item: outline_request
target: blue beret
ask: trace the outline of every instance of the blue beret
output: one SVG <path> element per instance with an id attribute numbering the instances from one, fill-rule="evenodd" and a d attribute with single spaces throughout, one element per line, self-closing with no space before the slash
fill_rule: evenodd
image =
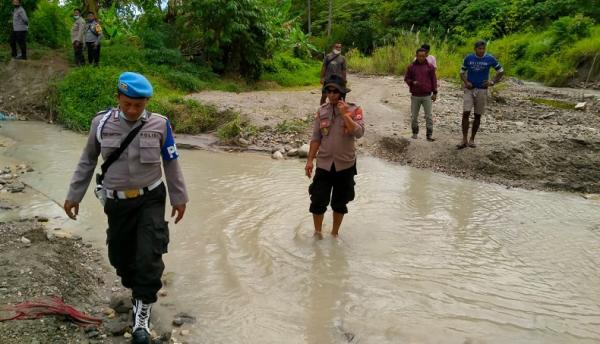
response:
<path id="1" fill-rule="evenodd" d="M 147 98 L 152 96 L 153 92 L 153 88 L 149 81 L 142 75 L 137 73 L 131 72 L 125 72 L 120 75 L 118 82 L 118 90 L 123 94 L 128 97 L 135 98 Z"/>

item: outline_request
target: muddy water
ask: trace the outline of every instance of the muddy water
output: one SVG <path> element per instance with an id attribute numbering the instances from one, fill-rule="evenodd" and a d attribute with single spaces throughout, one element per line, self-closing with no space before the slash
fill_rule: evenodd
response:
<path id="1" fill-rule="evenodd" d="M 307 182 L 301 160 L 272 161 L 269 156 L 182 151 L 182 164 L 192 199 L 184 223 L 171 226 L 170 253 L 164 257 L 173 282 L 159 308 L 184 310 L 199 318 L 187 340 L 193 343 L 596 343 L 600 342 L 600 202 L 587 200 L 577 195 L 524 191 L 467 181 L 394 165 L 368 157 L 360 158 L 356 198 L 343 225 L 341 239 L 314 240 L 307 206 Z M 36 171 L 26 177 L 28 183 L 61 203 L 85 138 L 57 127 L 36 123 L 4 123 L 0 132 L 19 141 L 7 154 L 32 164 Z M 104 241 L 105 218 L 89 193 L 77 222 L 63 220 L 59 207 L 39 196 L 31 200 L 31 208 L 22 210 L 22 216 L 44 211 L 99 245 Z M 326 227 L 330 228 L 332 219 L 326 218 Z"/>

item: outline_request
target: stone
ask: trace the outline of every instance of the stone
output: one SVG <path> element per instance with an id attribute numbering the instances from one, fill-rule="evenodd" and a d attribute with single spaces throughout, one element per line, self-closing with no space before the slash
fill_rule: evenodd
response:
<path id="1" fill-rule="evenodd" d="M 283 147 L 281 146 L 276 146 L 271 149 L 271 153 L 274 153 L 280 151 L 278 152 L 285 151 Z"/>
<path id="2" fill-rule="evenodd" d="M 300 158 L 304 158 L 308 157 L 308 155 L 310 147 L 308 144 L 303 144 L 298 150 L 298 155 Z"/>
<path id="3" fill-rule="evenodd" d="M 113 336 L 123 336 L 127 331 L 129 327 L 129 324 L 125 322 L 117 321 L 108 321 L 104 323 L 105 330 Z"/>
<path id="4" fill-rule="evenodd" d="M 289 157 L 293 157 L 298 155 L 298 149 L 292 149 L 290 150 L 285 154 Z"/>
<path id="5" fill-rule="evenodd" d="M 31 244 L 31 240 L 29 240 L 29 239 L 25 237 L 21 237 L 20 241 L 24 244 L 29 245 Z"/>
<path id="6" fill-rule="evenodd" d="M 178 327 L 183 325 L 184 324 L 192 324 L 196 322 L 196 318 L 186 313 L 182 312 L 176 314 L 174 319 L 173 321 L 173 325 L 178 326 Z"/>
<path id="7" fill-rule="evenodd" d="M 168 295 L 167 291 L 165 289 L 161 289 L 158 292 L 158 294 L 160 297 L 164 297 Z"/>
<path id="8" fill-rule="evenodd" d="M 56 237 L 53 233 L 47 232 L 46 234 L 46 238 L 48 241 L 52 241 L 56 239 Z"/>
<path id="9" fill-rule="evenodd" d="M 102 313 L 106 316 L 110 318 L 115 317 L 116 313 L 117 312 L 113 309 L 109 307 L 107 307 L 102 309 Z"/>
<path id="10" fill-rule="evenodd" d="M 123 334 L 123 337 L 126 339 L 131 339 L 132 335 L 128 332 L 127 332 Z"/>
<path id="11" fill-rule="evenodd" d="M 122 314 L 124 313 L 128 313 L 132 308 L 131 298 L 126 294 L 123 294 L 119 295 L 113 295 L 110 300 L 109 307 L 113 309 L 118 313 Z"/>
<path id="12" fill-rule="evenodd" d="M 292 148 L 292 147 L 288 145 L 287 145 L 285 146 L 284 147 L 284 151 L 283 153 L 287 152 L 293 149 Z"/>
<path id="13" fill-rule="evenodd" d="M 37 221 L 40 222 L 47 222 L 50 220 L 46 217 L 40 216 L 41 217 L 37 217 Z"/>
<path id="14" fill-rule="evenodd" d="M 279 151 L 277 151 L 273 153 L 271 157 L 272 157 L 272 159 L 280 160 L 284 159 L 284 158 L 283 154 Z"/>
<path id="15" fill-rule="evenodd" d="M 576 110 L 585 110 L 585 109 L 587 105 L 587 103 L 585 102 L 580 102 L 576 104 L 575 107 Z"/>
<path id="16" fill-rule="evenodd" d="M 190 332 L 189 330 L 182 330 L 181 332 L 180 330 L 180 335 L 183 336 L 189 336 Z"/>

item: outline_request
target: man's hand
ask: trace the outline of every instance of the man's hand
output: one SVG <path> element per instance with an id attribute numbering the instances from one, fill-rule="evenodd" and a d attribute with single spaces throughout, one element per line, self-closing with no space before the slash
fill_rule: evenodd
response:
<path id="1" fill-rule="evenodd" d="M 74 220 L 78 219 L 77 218 L 78 213 L 79 209 L 79 203 L 70 201 L 69 200 L 65 200 L 63 207 L 68 217 Z"/>
<path id="2" fill-rule="evenodd" d="M 437 99 L 437 94 L 432 94 L 431 98 L 433 102 L 434 100 L 434 103 Z"/>
<path id="3" fill-rule="evenodd" d="M 494 81 L 488 80 L 487 79 L 484 83 L 485 88 L 486 87 L 490 87 L 495 85 Z"/>
<path id="4" fill-rule="evenodd" d="M 468 90 L 469 88 L 469 90 L 474 88 L 472 83 L 468 81 L 467 80 L 464 84 L 464 85 Z"/>
<path id="5" fill-rule="evenodd" d="M 176 214 L 175 223 L 176 225 L 183 217 L 185 213 L 186 208 L 186 204 L 181 204 L 183 205 L 176 205 L 172 206 L 172 210 L 171 217 L 175 217 Z"/>
<path id="6" fill-rule="evenodd" d="M 320 80 L 320 84 L 323 85 L 324 84 L 324 80 L 322 77 Z"/>
<path id="7" fill-rule="evenodd" d="M 305 172 L 306 176 L 310 179 L 312 177 L 313 167 L 313 163 L 312 159 L 308 159 L 305 168 Z"/>

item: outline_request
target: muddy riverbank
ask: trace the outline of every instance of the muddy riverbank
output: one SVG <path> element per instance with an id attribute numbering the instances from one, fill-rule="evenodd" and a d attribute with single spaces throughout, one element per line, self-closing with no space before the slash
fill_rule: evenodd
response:
<path id="1" fill-rule="evenodd" d="M 491 91 L 488 109 L 476 139 L 478 147 L 458 151 L 455 146 L 461 139 L 462 90 L 457 84 L 441 81 L 438 101 L 434 105 L 434 135 L 438 141 L 431 143 L 426 141 L 424 135 L 424 119 L 420 118 L 421 134 L 418 140 L 410 139 L 410 95 L 401 77 L 378 77 L 351 75 L 349 80 L 352 90 L 347 99 L 365 108 L 367 128 L 365 136 L 359 143 L 360 151 L 403 164 L 461 177 L 532 189 L 594 193 L 600 193 L 600 92 L 592 90 L 551 88 L 513 79 L 508 80 Z M 263 91 L 238 94 L 214 91 L 200 92 L 189 97 L 203 102 L 213 104 L 222 109 L 231 109 L 241 112 L 255 126 L 264 130 L 244 138 L 244 143 L 269 150 L 287 145 L 295 149 L 309 139 L 310 116 L 316 111 L 320 94 L 317 88 L 291 91 Z M 574 109 L 577 103 L 586 103 L 581 110 Z"/>

